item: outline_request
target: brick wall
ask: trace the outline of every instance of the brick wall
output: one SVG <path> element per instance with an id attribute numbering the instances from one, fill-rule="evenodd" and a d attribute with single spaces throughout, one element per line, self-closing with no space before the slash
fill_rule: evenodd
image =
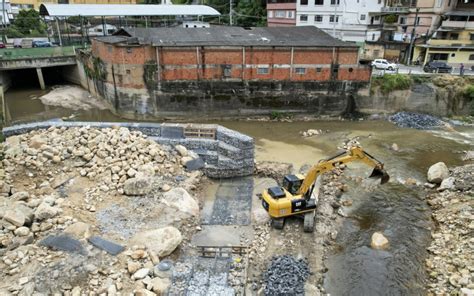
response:
<path id="1" fill-rule="evenodd" d="M 279 48 L 257 47 L 228 47 L 224 46 L 208 47 L 174 47 L 128 46 L 108 44 L 94 39 L 92 46 L 92 55 L 98 57 L 108 66 L 108 71 L 107 81 L 112 82 L 113 78 L 111 74 L 113 72 L 115 76 L 115 83 L 122 87 L 141 88 L 145 86 L 143 65 L 151 60 L 159 65 L 159 70 L 156 74 L 157 81 L 208 80 L 243 80 L 304 81 L 327 81 L 331 79 L 331 64 L 334 59 L 341 66 L 336 76 L 338 80 L 357 81 L 368 81 L 370 76 L 370 69 L 358 65 L 358 52 L 357 48 L 326 48 L 299 48 L 283 47 Z"/>

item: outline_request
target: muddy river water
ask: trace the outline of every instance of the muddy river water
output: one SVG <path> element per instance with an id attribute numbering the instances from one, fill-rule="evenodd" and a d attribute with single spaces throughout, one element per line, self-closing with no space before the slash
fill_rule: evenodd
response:
<path id="1" fill-rule="evenodd" d="M 338 233 L 336 241 L 337 246 L 326 262 L 328 270 L 324 285 L 328 292 L 334 295 L 416 295 L 423 294 L 423 282 L 425 278 L 423 266 L 425 251 L 430 239 L 430 212 L 422 198 L 424 194 L 422 190 L 407 187 L 402 183 L 408 178 L 413 178 L 421 183 L 425 182 L 427 169 L 434 163 L 442 160 L 449 166 L 462 164 L 461 156 L 463 151 L 473 149 L 474 141 L 474 127 L 455 127 L 455 131 L 422 131 L 397 127 L 387 121 L 356 121 L 275 122 L 226 121 L 211 121 L 253 136 L 256 141 L 256 160 L 267 160 L 293 163 L 296 169 L 306 164 L 315 164 L 319 159 L 334 155 L 345 140 L 357 137 L 364 149 L 384 162 L 393 181 L 385 185 L 368 188 L 354 182 L 349 184 L 350 189 L 342 198 L 351 198 L 353 205 Z M 45 106 L 37 97 L 47 92 L 23 89 L 6 92 L 7 117 L 12 124 L 16 123 L 66 117 L 88 121 L 124 121 L 106 110 L 74 110 L 63 107 Z M 390 241 L 390 249 L 386 251 L 377 251 L 370 248 L 370 237 L 374 231 L 382 231 Z M 350 164 L 346 174 L 363 177 L 368 175 L 368 169 L 360 165 Z M 324 134 L 304 139 L 299 133 L 308 129 L 321 129 Z M 398 152 L 391 149 L 393 142 L 399 146 Z"/>

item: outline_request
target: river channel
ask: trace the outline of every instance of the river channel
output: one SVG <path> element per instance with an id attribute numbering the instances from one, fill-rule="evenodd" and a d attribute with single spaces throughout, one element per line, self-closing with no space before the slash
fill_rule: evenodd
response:
<path id="1" fill-rule="evenodd" d="M 254 137 L 256 141 L 256 161 L 266 160 L 292 163 L 296 170 L 306 164 L 315 164 L 318 160 L 334 155 L 345 140 L 357 138 L 365 150 L 384 162 L 392 181 L 384 186 L 367 187 L 355 182 L 349 182 L 350 190 L 341 197 L 353 200 L 351 210 L 345 213 L 348 217 L 339 229 L 335 247 L 326 261 L 328 269 L 324 285 L 327 291 L 333 295 L 422 295 L 425 277 L 423 265 L 426 247 L 430 240 L 430 211 L 423 199 L 423 190 L 402 185 L 407 178 L 413 178 L 423 185 L 426 179 L 426 172 L 430 165 L 442 161 L 451 166 L 462 164 L 461 155 L 464 150 L 473 150 L 474 131 L 473 127 L 455 127 L 455 131 L 424 131 L 402 128 L 385 121 L 333 121 L 287 122 L 223 121 L 213 121 L 208 123 L 217 123 Z M 44 105 L 38 98 L 49 91 L 18 89 L 6 92 L 7 113 L 10 124 L 58 118 L 87 121 L 125 121 L 106 110 L 74 110 L 62 107 Z M 375 231 L 382 231 L 390 241 L 390 248 L 386 251 L 377 251 L 370 248 L 370 236 Z M 364 177 L 370 173 L 362 165 L 350 164 L 346 174 Z M 304 138 L 299 133 L 309 129 L 321 129 L 323 133 L 314 137 Z M 395 142 L 399 148 L 396 152 L 392 147 Z"/>

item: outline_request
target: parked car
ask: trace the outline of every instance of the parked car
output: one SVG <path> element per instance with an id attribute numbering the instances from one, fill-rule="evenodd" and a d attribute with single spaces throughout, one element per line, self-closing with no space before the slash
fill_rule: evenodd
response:
<path id="1" fill-rule="evenodd" d="M 444 62 L 428 62 L 423 68 L 424 72 L 433 73 L 449 73 L 452 71 L 452 67 L 447 64 Z"/>
<path id="2" fill-rule="evenodd" d="M 33 47 L 51 47 L 53 46 L 51 42 L 47 41 L 33 41 L 32 46 Z"/>
<path id="3" fill-rule="evenodd" d="M 383 69 L 391 71 L 398 69 L 398 65 L 397 64 L 388 62 L 386 59 L 376 59 L 372 61 L 371 66 L 377 69 Z"/>
<path id="4" fill-rule="evenodd" d="M 5 43 L 1 42 L 0 43 L 0 48 L 6 48 L 6 47 Z"/>

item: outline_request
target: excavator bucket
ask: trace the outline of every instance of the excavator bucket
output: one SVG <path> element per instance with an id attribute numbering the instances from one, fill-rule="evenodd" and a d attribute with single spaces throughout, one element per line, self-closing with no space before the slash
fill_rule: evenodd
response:
<path id="1" fill-rule="evenodd" d="M 387 172 L 383 169 L 378 168 L 374 168 L 374 169 L 369 177 L 370 178 L 380 178 L 381 180 L 381 184 L 384 184 L 388 182 L 390 178 Z"/>

